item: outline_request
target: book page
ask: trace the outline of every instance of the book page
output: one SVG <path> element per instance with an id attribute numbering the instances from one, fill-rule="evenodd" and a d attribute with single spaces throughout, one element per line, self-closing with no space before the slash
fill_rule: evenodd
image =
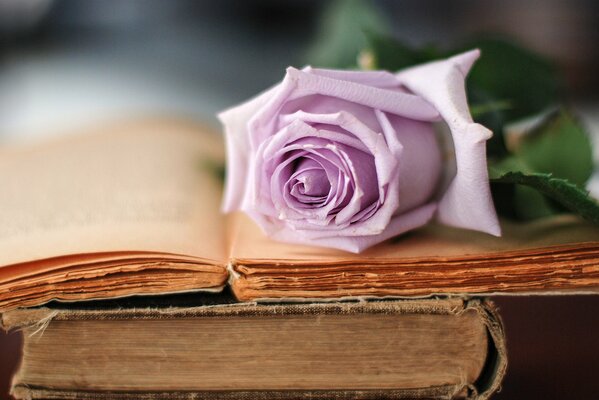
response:
<path id="1" fill-rule="evenodd" d="M 468 256 L 478 256 L 483 259 L 486 255 L 565 245 L 590 242 L 599 243 L 599 228 L 572 215 L 561 215 L 525 223 L 502 220 L 502 237 L 496 237 L 483 233 L 432 224 L 386 241 L 359 254 L 355 254 L 339 250 L 277 242 L 267 237 L 249 217 L 240 213 L 230 214 L 227 222 L 230 228 L 230 258 L 247 263 L 265 261 L 285 260 L 294 264 L 326 264 L 346 262 L 354 263 L 367 262 L 392 262 L 405 259 L 457 258 Z"/>
<path id="2" fill-rule="evenodd" d="M 152 119 L 143 121 L 112 124 L 97 129 L 92 133 L 67 137 L 53 142 L 22 148 L 0 149 L 0 180 L 2 187 L 0 198 L 0 266 L 74 254 L 117 252 L 151 252 L 184 255 L 222 264 L 226 259 L 223 220 L 219 210 L 222 184 L 215 170 L 224 158 L 222 139 L 219 135 L 203 126 L 188 122 Z"/>
<path id="3" fill-rule="evenodd" d="M 571 215 L 564 215 L 524 224 L 502 221 L 504 237 L 498 238 L 486 234 L 432 224 L 381 243 L 359 254 L 354 254 L 338 250 L 287 244 L 269 240 L 248 217 L 238 214 L 231 219 L 233 232 L 230 269 L 232 278 L 230 282 L 234 294 L 239 300 L 248 301 L 290 301 L 312 299 L 352 299 L 368 297 L 426 297 L 436 295 L 460 295 L 475 296 L 522 294 L 582 294 L 597 293 L 599 286 L 599 229 Z"/>

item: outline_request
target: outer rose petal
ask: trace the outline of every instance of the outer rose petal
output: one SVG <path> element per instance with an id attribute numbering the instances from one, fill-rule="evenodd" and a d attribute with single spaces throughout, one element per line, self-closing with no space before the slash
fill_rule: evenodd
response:
<path id="1" fill-rule="evenodd" d="M 397 76 L 400 83 L 435 106 L 451 130 L 456 156 L 457 173 L 440 202 L 438 210 L 438 218 L 442 223 L 463 228 L 477 230 L 499 236 L 501 231 L 491 196 L 487 168 L 485 144 L 492 134 L 490 130 L 472 121 L 467 102 L 465 88 L 465 78 L 475 60 L 480 56 L 480 50 L 474 50 L 443 60 L 430 63 L 400 71 Z"/>
<path id="2" fill-rule="evenodd" d="M 224 196 L 222 207 L 222 212 L 231 212 L 239 209 L 246 191 L 250 153 L 249 135 L 247 125 L 248 121 L 278 90 L 280 85 L 277 85 L 252 99 L 236 107 L 228 109 L 218 114 L 219 120 L 223 123 L 225 130 L 227 165 Z"/>
<path id="3" fill-rule="evenodd" d="M 271 235 L 274 239 L 290 243 L 301 244 L 306 244 L 323 247 L 335 248 L 354 253 L 358 253 L 372 246 L 390 238 L 425 225 L 432 217 L 436 209 L 436 203 L 429 203 L 396 217 L 391 220 L 385 231 L 378 235 L 356 236 L 337 236 L 333 235 L 319 238 L 316 240 L 310 237 L 305 237 L 301 235 L 305 232 L 286 229 L 282 226 L 280 230 L 272 232 Z"/>
<path id="4" fill-rule="evenodd" d="M 394 88 L 398 89 L 400 85 L 393 73 L 386 71 L 355 71 L 339 70 L 323 69 L 308 67 L 302 69 L 302 71 L 317 75 L 345 81 L 349 81 L 369 86 L 372 86 L 382 88 Z"/>
<path id="5" fill-rule="evenodd" d="M 312 94 L 334 97 L 391 113 L 408 118 L 429 121 L 438 120 L 439 112 L 427 102 L 418 96 L 400 91 L 370 86 L 350 81 L 345 81 L 302 71 L 289 67 L 284 82 L 288 80 L 295 82 L 293 93 L 287 100 L 290 100 Z"/>
<path id="6" fill-rule="evenodd" d="M 397 174 L 399 202 L 395 215 L 409 211 L 429 201 L 437 190 L 442 169 L 442 159 L 440 149 L 438 145 L 434 128 L 429 124 L 418 121 L 387 115 L 377 110 L 377 115 L 389 146 L 392 148 L 400 145 L 402 149 L 401 153 L 396 155 L 399 161 Z"/>

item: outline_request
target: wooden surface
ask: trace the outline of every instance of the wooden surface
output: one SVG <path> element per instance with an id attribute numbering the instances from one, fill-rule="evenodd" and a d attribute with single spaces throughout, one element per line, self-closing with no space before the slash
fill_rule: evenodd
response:
<path id="1" fill-rule="evenodd" d="M 501 392 L 493 398 L 500 400 L 505 399 L 535 398 L 552 399 L 594 399 L 599 391 L 599 381 L 596 376 L 599 359 L 599 296 L 573 296 L 571 297 L 513 297 L 495 298 L 506 326 L 508 341 L 509 361 L 508 372 Z M 19 335 L 0 333 L 0 398 L 6 399 L 10 372 L 14 369 L 17 361 L 21 341 Z"/>

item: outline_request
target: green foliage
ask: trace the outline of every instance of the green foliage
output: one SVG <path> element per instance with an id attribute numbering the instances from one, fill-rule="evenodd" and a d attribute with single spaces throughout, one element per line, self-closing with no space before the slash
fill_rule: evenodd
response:
<path id="1" fill-rule="evenodd" d="M 503 101 L 500 100 L 496 101 L 491 101 L 484 103 L 472 104 L 470 107 L 470 112 L 474 119 L 483 115 L 499 111 L 503 111 L 512 108 L 512 105 L 507 101 Z"/>
<path id="2" fill-rule="evenodd" d="M 371 32 L 379 34 L 387 34 L 391 31 L 389 22 L 385 17 L 374 5 L 372 1 L 346 0 L 336 0 L 329 3 L 322 16 L 319 26 L 319 31 L 313 46 L 308 52 L 307 59 L 309 64 L 319 67 L 338 68 L 356 68 L 358 55 L 367 45 L 365 32 Z"/>
<path id="3" fill-rule="evenodd" d="M 510 121 L 540 112 L 557 101 L 559 92 L 559 79 L 554 67 L 549 61 L 529 50 L 503 39 L 486 39 L 470 40 L 460 46 L 444 51 L 432 45 L 416 48 L 411 47 L 391 37 L 382 35 L 376 32 L 367 32 L 368 48 L 374 59 L 375 68 L 394 71 L 476 48 L 480 49 L 482 56 L 475 64 L 468 77 L 469 94 L 476 102 L 493 103 L 502 102 L 511 106 L 502 108 L 502 118 L 506 121 Z"/>
<path id="4" fill-rule="evenodd" d="M 533 193 L 540 193 L 555 201 L 568 210 L 581 216 L 592 223 L 599 224 L 599 205 L 594 199 L 590 198 L 587 192 L 565 179 L 555 178 L 551 174 L 514 172 L 508 172 L 504 174 L 494 178 L 491 181 L 498 184 L 512 184 L 524 185 L 525 187 L 534 189 Z"/>
<path id="5" fill-rule="evenodd" d="M 456 53 L 474 48 L 481 49 L 481 57 L 474 65 L 468 76 L 467 85 L 471 108 L 479 104 L 505 102 L 511 106 L 492 111 L 475 117 L 475 121 L 488 127 L 494 132 L 494 136 L 488 143 L 487 150 L 490 159 L 503 157 L 507 155 L 503 134 L 505 123 L 536 114 L 557 102 L 559 90 L 559 81 L 558 76 L 553 66 L 549 61 L 533 52 L 505 39 L 496 39 L 489 38 L 469 41 L 451 52 Z"/>
<path id="6" fill-rule="evenodd" d="M 479 39 L 469 41 L 450 53 L 456 53 L 474 48 L 481 49 L 481 57 L 475 64 L 468 77 L 468 85 L 487 93 L 494 99 L 507 101 L 513 106 L 505 112 L 505 120 L 511 121 L 541 112 L 547 107 L 557 102 L 559 91 L 559 80 L 556 70 L 548 60 L 533 52 L 518 45 L 513 42 L 502 39 Z"/>
<path id="7" fill-rule="evenodd" d="M 391 71 L 397 71 L 415 65 L 434 60 L 443 57 L 443 53 L 434 46 L 429 46 L 417 49 L 409 46 L 389 36 L 379 34 L 370 31 L 365 33 L 368 46 L 367 49 L 373 57 L 373 69 L 379 69 Z"/>
<path id="8" fill-rule="evenodd" d="M 593 159 L 591 143 L 589 137 L 579 122 L 568 111 L 560 110 L 550 116 L 538 127 L 523 138 L 515 153 L 530 170 L 534 171 L 550 173 L 558 177 L 568 180 L 574 184 L 583 187 L 593 172 Z"/>
<path id="9" fill-rule="evenodd" d="M 583 188 L 593 170 L 591 143 L 584 129 L 569 112 L 562 110 L 552 114 L 533 131 L 524 136 L 512 154 L 498 162 L 490 163 L 490 173 L 495 202 L 501 214 L 525 220 L 538 218 L 569 210 L 591 220 L 599 208 Z M 516 185 L 509 188 L 496 186 L 498 185 Z"/>

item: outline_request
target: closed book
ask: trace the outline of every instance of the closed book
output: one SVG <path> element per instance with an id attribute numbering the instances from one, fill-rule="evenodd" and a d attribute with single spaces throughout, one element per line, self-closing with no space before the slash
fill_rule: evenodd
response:
<path id="1" fill-rule="evenodd" d="M 501 322 L 492 302 L 482 299 L 441 298 L 437 299 L 285 304 L 236 303 L 194 306 L 124 307 L 105 306 L 83 307 L 76 303 L 69 306 L 22 309 L 5 312 L 2 317 L 4 328 L 23 329 L 25 341 L 22 362 L 13 381 L 12 394 L 19 399 L 155 399 L 168 398 L 191 399 L 293 399 L 297 398 L 340 399 L 466 398 L 485 399 L 498 389 L 506 368 L 505 338 Z"/>

